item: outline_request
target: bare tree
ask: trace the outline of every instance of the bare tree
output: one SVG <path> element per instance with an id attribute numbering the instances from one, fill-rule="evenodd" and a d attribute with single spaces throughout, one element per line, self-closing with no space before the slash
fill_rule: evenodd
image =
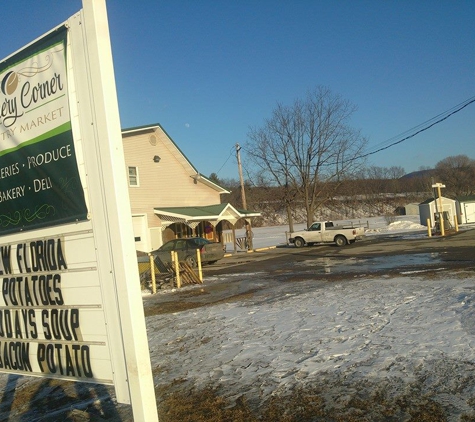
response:
<path id="1" fill-rule="evenodd" d="M 301 197 L 305 206 L 308 226 L 313 222 L 315 210 L 329 199 L 344 180 L 357 171 L 364 161 L 360 157 L 367 142 L 356 129 L 350 128 L 349 121 L 356 108 L 348 101 L 324 87 L 317 87 L 303 100 L 296 100 L 292 106 L 277 105 L 270 118 L 266 120 L 262 127 L 251 129 L 248 138 L 246 151 L 249 159 L 255 164 L 255 169 L 284 190 L 284 200 L 289 217 L 289 227 L 292 232 L 291 205 L 295 195 Z"/>
<path id="2" fill-rule="evenodd" d="M 360 177 L 367 179 L 394 180 L 399 178 L 405 175 L 405 171 L 403 167 L 398 166 L 386 167 L 371 166 L 364 169 L 361 173 Z"/>
<path id="3" fill-rule="evenodd" d="M 392 179 L 395 180 L 400 178 L 406 174 L 404 168 L 400 166 L 391 166 L 388 170 L 388 179 Z"/>
<path id="4" fill-rule="evenodd" d="M 459 155 L 455 156 L 450 156 L 438 162 L 435 168 L 437 176 L 447 187 L 446 194 L 454 197 L 472 195 L 475 191 L 475 161 L 464 155 Z"/>

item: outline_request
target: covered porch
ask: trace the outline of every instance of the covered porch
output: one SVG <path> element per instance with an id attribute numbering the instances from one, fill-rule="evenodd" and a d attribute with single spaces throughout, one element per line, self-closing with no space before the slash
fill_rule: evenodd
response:
<path id="1" fill-rule="evenodd" d="M 242 239 L 237 239 L 235 230 L 239 224 L 250 225 L 252 217 L 259 217 L 260 213 L 247 210 L 238 209 L 228 203 L 223 203 L 214 205 L 204 206 L 172 207 L 160 207 L 154 208 L 154 213 L 160 218 L 162 225 L 162 237 L 163 243 L 174 238 L 183 237 L 202 237 L 212 241 L 219 242 L 223 244 L 231 241 L 233 245 L 233 252 L 237 252 L 237 247 L 242 248 Z M 232 239 L 225 239 L 225 235 L 224 230 L 231 230 Z"/>

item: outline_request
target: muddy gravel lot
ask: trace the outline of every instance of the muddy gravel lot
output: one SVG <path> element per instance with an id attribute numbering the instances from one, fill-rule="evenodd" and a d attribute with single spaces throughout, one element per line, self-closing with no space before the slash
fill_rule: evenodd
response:
<path id="1" fill-rule="evenodd" d="M 374 237 L 370 237 L 342 248 L 331 245 L 320 245 L 298 249 L 293 246 L 283 246 L 250 253 L 242 252 L 227 257 L 215 264 L 204 267 L 205 284 L 199 288 L 186 289 L 182 292 L 176 291 L 171 295 L 160 295 L 145 297 L 144 304 L 146 315 L 171 312 L 218 303 L 222 301 L 249 297 L 265 286 L 257 287 L 245 277 L 239 278 L 237 274 L 265 273 L 271 287 L 276 283 L 312 280 L 351 280 L 357 277 L 376 277 L 381 274 L 395 276 L 402 274 L 411 274 L 466 269 L 470 271 L 475 268 L 475 230 L 467 230 L 462 232 L 448 234 L 444 237 L 436 236 L 429 238 L 422 233 Z M 233 281 L 206 283 L 206 279 L 233 273 Z"/>

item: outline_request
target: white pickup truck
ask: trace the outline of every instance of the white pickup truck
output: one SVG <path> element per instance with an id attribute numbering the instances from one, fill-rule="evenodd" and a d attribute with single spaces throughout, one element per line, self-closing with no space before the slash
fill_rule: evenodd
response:
<path id="1" fill-rule="evenodd" d="M 291 233 L 291 236 L 288 241 L 293 244 L 298 248 L 302 247 L 306 244 L 310 246 L 316 243 L 334 243 L 340 247 L 351 243 L 364 237 L 364 227 L 352 227 L 336 226 L 330 221 L 325 222 L 315 222 L 307 229 Z"/>

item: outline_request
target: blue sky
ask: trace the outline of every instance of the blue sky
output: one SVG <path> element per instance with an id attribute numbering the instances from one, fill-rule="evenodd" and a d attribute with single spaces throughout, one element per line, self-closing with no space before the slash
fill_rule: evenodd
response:
<path id="1" fill-rule="evenodd" d="M 358 107 L 351 124 L 369 139 L 368 152 L 372 152 L 404 137 L 403 133 L 475 96 L 475 1 L 369 1 L 354 1 L 180 0 L 143 0 L 137 1 L 108 1 L 108 11 L 122 128 L 160 123 L 197 169 L 207 177 L 214 171 L 221 178 L 238 178 L 235 150 L 235 143 L 245 144 L 250 127 L 260 127 L 278 102 L 289 105 L 318 85 L 326 86 Z M 446 156 L 464 154 L 475 160 L 475 102 L 443 122 L 409 140 L 370 156 L 368 164 L 382 167 L 401 166 L 408 172 L 433 166 Z M 5 57 L 67 19 L 83 6 L 80 0 L 17 0 L 2 6 L 2 41 L 0 45 L 0 57 Z"/>

